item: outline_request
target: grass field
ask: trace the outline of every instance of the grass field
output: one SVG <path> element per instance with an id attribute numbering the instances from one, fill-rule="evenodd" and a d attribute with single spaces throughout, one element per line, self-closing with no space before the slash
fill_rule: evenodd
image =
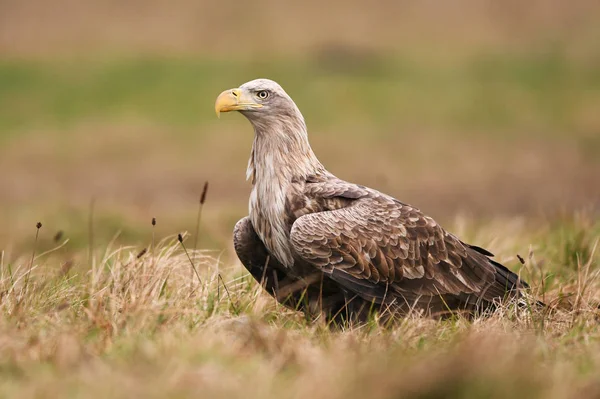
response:
<path id="1" fill-rule="evenodd" d="M 464 220 L 452 228 L 467 239 L 497 249 L 510 268 L 519 269 L 515 256 L 525 242 L 531 244 L 519 273 L 533 284 L 533 295 L 554 306 L 552 313 L 503 308 L 487 319 L 433 321 L 415 315 L 385 328 L 376 324 L 328 326 L 322 322 L 313 323 L 275 303 L 246 273 L 206 251 L 188 253 L 197 265 L 201 282 L 192 277 L 189 259 L 175 237 L 147 245 L 147 249 L 108 247 L 91 255 L 70 250 L 68 244 L 58 239 L 56 249 L 47 254 L 25 254 L 11 262 L 1 260 L 2 317 L 0 321 L 0 390 L 3 396 L 26 397 L 286 397 L 368 397 L 381 398 L 404 397 L 528 397 L 535 398 L 594 397 L 600 393 L 597 377 L 600 370 L 600 334 L 598 322 L 600 256 L 597 251 L 600 223 L 583 214 L 571 219 L 530 229 L 517 220 L 477 227 Z"/>
<path id="2" fill-rule="evenodd" d="M 329 7 L 312 0 L 291 7 L 274 0 L 259 0 L 233 7 L 206 2 L 145 0 L 140 2 L 9 0 L 0 3 L 0 397 L 200 397 L 313 398 L 593 397 L 600 396 L 600 280 L 600 51 L 596 1 L 485 2 L 462 0 L 457 3 L 383 1 L 378 8 L 353 0 Z M 252 140 L 251 126 L 239 115 L 214 116 L 214 99 L 221 91 L 257 77 L 268 77 L 279 81 L 298 104 L 308 123 L 311 144 L 322 162 L 339 177 L 384 191 L 419 207 L 464 240 L 486 248 L 532 284 L 531 295 L 553 306 L 551 313 L 505 307 L 487 319 L 434 321 L 414 315 L 393 325 L 329 326 L 277 305 L 251 279 L 232 253 L 231 232 L 236 220 L 246 215 L 250 184 L 243 179 Z M 200 194 L 206 181 L 209 187 L 198 235 L 196 225 Z M 188 256 L 175 236 L 184 233 Z M 190 257 L 199 270 L 200 282 L 191 270 Z"/>

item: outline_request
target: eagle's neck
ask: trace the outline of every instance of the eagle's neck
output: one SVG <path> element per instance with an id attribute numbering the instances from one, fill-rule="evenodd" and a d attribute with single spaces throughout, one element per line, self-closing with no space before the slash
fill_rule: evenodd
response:
<path id="1" fill-rule="evenodd" d="M 326 173 L 325 169 L 315 155 L 310 146 L 304 122 L 301 118 L 285 118 L 281 121 L 271 121 L 272 123 L 262 124 L 254 121 L 255 135 L 252 151 L 248 166 L 247 177 L 252 180 L 253 188 L 250 199 L 249 208 L 250 219 L 257 233 L 269 251 L 284 265 L 289 267 L 293 266 L 293 261 L 289 239 L 291 224 L 287 215 L 286 204 L 290 196 L 295 194 L 291 189 L 292 181 L 304 181 L 308 176 Z"/>
<path id="2" fill-rule="evenodd" d="M 255 136 L 247 171 L 247 179 L 251 179 L 253 184 L 262 179 L 270 181 L 273 177 L 272 171 L 277 171 L 277 178 L 289 180 L 304 178 L 311 175 L 322 173 L 326 170 L 319 161 L 310 146 L 304 120 L 300 118 L 291 118 L 280 121 L 274 121 L 268 124 L 263 124 L 257 121 L 254 122 Z"/>

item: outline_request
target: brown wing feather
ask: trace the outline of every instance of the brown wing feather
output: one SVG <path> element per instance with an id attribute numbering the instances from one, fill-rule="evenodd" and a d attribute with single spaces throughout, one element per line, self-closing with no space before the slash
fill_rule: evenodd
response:
<path id="1" fill-rule="evenodd" d="M 371 190 L 368 197 L 358 199 L 350 206 L 340 209 L 309 214 L 301 217 L 294 223 L 290 236 L 293 248 L 299 258 L 323 270 L 348 288 L 373 299 L 379 299 L 388 294 L 434 296 L 444 294 L 470 294 L 490 300 L 506 293 L 507 286 L 503 289 L 497 288 L 497 271 L 486 255 L 467 246 L 417 209 Z M 333 188 L 324 191 L 341 191 Z"/>

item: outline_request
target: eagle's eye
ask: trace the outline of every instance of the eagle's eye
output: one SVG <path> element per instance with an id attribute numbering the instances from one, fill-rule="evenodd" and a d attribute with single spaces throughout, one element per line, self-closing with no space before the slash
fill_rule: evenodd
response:
<path id="1" fill-rule="evenodd" d="M 268 98 L 269 94 L 268 91 L 264 90 L 262 90 L 257 92 L 257 96 L 258 98 L 263 100 L 267 98 Z"/>

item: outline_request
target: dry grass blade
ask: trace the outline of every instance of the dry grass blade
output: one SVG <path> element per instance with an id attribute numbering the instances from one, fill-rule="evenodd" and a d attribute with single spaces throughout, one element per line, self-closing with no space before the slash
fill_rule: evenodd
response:
<path id="1" fill-rule="evenodd" d="M 37 222 L 36 225 L 36 231 L 34 243 L 32 251 L 31 260 L 29 264 L 29 268 L 26 275 L 25 280 L 24 287 L 23 289 L 25 295 L 26 293 L 28 288 L 29 280 L 33 265 L 35 257 L 35 254 L 39 236 L 39 231 L 42 226 L 41 222 Z"/>
<path id="2" fill-rule="evenodd" d="M 192 271 L 194 272 L 198 279 L 198 281 L 200 285 L 202 284 L 202 280 L 197 270 L 191 257 L 190 257 L 188 252 L 183 241 L 183 237 L 182 234 L 178 234 L 177 239 L 178 237 L 178 241 L 182 247 L 189 261 Z M 193 280 L 193 276 L 192 274 L 192 278 Z"/>

